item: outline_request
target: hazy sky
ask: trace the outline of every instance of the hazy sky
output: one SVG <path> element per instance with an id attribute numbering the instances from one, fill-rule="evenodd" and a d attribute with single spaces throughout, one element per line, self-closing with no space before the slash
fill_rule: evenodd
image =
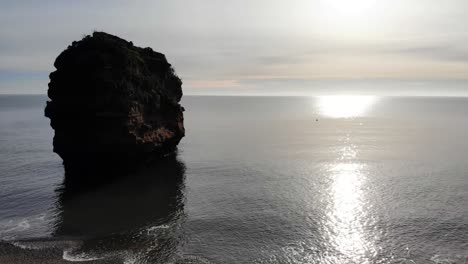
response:
<path id="1" fill-rule="evenodd" d="M 222 94 L 226 93 L 253 94 L 320 94 L 349 92 L 399 94 L 468 94 L 468 20 L 468 0 L 234 0 L 180 0 L 126 1 L 120 0 L 40 1 L 0 0 L 0 93 L 46 93 L 49 73 L 54 70 L 53 63 L 58 54 L 72 42 L 95 30 L 102 30 L 132 41 L 139 46 L 148 46 L 165 54 L 183 80 L 185 94 Z"/>

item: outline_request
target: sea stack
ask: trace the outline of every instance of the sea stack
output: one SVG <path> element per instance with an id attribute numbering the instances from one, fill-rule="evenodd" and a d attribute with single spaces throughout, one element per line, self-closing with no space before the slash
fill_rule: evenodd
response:
<path id="1" fill-rule="evenodd" d="M 57 70 L 51 73 L 48 94 L 50 99 L 45 109 L 45 116 L 50 118 L 51 127 L 56 131 L 53 142 L 54 150 L 63 160 L 66 167 L 102 165 L 106 166 L 127 165 L 152 157 L 161 157 L 173 153 L 185 132 L 183 121 L 183 108 L 179 103 L 182 97 L 182 82 L 166 59 L 165 55 L 154 51 L 150 48 L 140 48 L 121 38 L 102 32 L 96 32 L 73 43 L 58 56 L 54 64 Z"/>

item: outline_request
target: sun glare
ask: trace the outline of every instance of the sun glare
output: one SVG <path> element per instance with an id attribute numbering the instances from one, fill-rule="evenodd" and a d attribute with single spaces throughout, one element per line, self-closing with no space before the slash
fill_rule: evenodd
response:
<path id="1" fill-rule="evenodd" d="M 318 5 L 316 5 L 318 18 L 317 18 L 323 28 L 327 28 L 328 31 L 331 31 L 342 36 L 347 35 L 355 36 L 373 29 L 376 24 L 383 25 L 382 17 L 382 4 L 375 0 L 320 0 Z"/>
<path id="2" fill-rule="evenodd" d="M 373 10 L 376 4 L 376 0 L 327 0 L 322 2 L 325 8 L 329 12 L 333 15 L 340 17 L 344 19 L 357 19 L 363 16 L 369 15 Z"/>
<path id="3" fill-rule="evenodd" d="M 377 99 L 375 96 L 322 96 L 318 98 L 318 105 L 319 111 L 322 115 L 335 118 L 346 118 L 357 117 L 362 115 L 374 104 Z"/>

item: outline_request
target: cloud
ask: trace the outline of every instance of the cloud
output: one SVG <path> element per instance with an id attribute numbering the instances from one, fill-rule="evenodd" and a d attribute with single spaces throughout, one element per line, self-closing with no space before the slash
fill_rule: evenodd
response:
<path id="1" fill-rule="evenodd" d="M 35 80 L 34 87 L 23 89 L 43 92 L 56 56 L 72 42 L 95 30 L 103 30 L 130 40 L 140 46 L 149 46 L 165 54 L 184 81 L 184 87 L 188 93 L 197 93 L 205 89 L 212 92 L 217 89 L 245 91 L 243 87 L 274 86 L 271 82 L 281 82 L 282 89 L 288 90 L 287 84 L 295 86 L 308 86 L 311 80 L 334 79 L 359 79 L 368 78 L 419 79 L 423 77 L 445 79 L 468 79 L 468 36 L 465 32 L 467 5 L 465 1 L 455 0 L 440 1 L 432 0 L 382 0 L 382 5 L 388 7 L 383 14 L 386 23 L 360 25 L 353 34 L 345 31 L 344 26 L 329 28 L 317 22 L 317 0 L 295 0 L 290 2 L 277 0 L 243 0 L 235 1 L 201 0 L 188 1 L 178 0 L 143 1 L 105 0 L 61 1 L 55 0 L 33 1 L 4 0 L 0 13 L 0 55 L 0 93 L 10 92 L 14 82 L 23 83 L 14 87 L 20 89 L 26 80 Z"/>
<path id="2" fill-rule="evenodd" d="M 454 45 L 419 45 L 421 46 L 409 47 L 405 47 L 389 51 L 389 52 L 396 53 L 406 56 L 421 57 L 430 59 L 435 60 L 446 61 L 461 62 L 465 63 L 468 62 L 468 47 L 461 47 Z"/>

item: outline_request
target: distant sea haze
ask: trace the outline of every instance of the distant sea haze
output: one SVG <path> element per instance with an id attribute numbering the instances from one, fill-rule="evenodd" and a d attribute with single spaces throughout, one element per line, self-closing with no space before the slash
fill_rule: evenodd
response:
<path id="1" fill-rule="evenodd" d="M 216 90 L 212 87 L 205 87 L 197 85 L 192 88 L 192 84 L 189 80 L 184 90 L 186 94 L 210 96 L 210 95 L 223 96 L 300 96 L 300 97 L 340 95 L 361 95 L 411 97 L 417 96 L 426 97 L 468 97 L 468 79 L 422 79 L 412 78 L 406 79 L 384 78 L 353 78 L 309 79 L 268 78 L 264 79 L 257 79 L 232 81 L 231 84 L 220 81 Z"/>
<path id="2" fill-rule="evenodd" d="M 187 136 L 180 142 L 178 155 L 141 168 L 126 177 L 107 185 L 84 191 L 64 181 L 62 161 L 52 150 L 53 131 L 43 113 L 47 96 L 0 96 L 0 263 L 64 263 L 87 260 L 91 263 L 397 263 L 468 263 L 468 168 L 465 161 L 468 156 L 468 98 L 432 97 L 322 96 L 318 97 L 262 97 L 184 96 L 183 103 Z"/>

